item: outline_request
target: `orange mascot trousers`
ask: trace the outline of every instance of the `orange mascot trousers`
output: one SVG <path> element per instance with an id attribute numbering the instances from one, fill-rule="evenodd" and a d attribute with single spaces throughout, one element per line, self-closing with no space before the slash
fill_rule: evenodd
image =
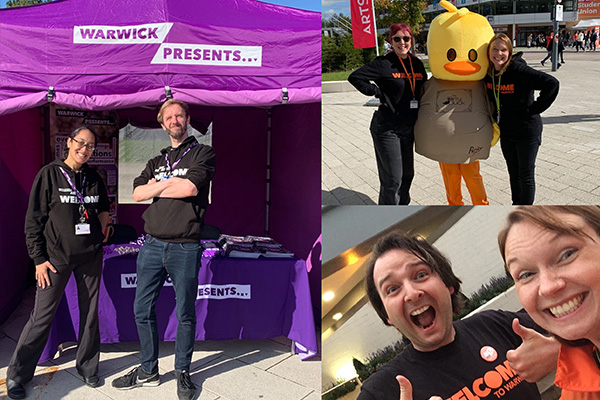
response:
<path id="1" fill-rule="evenodd" d="M 461 177 L 463 178 L 471 197 L 473 205 L 489 205 L 480 170 L 480 165 L 478 160 L 467 164 L 457 164 L 439 163 L 446 191 L 447 198 L 449 205 L 464 205 L 461 190 Z"/>

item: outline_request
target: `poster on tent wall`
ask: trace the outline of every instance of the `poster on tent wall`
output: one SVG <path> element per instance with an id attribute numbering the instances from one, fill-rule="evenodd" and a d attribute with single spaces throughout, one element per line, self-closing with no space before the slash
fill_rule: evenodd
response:
<path id="1" fill-rule="evenodd" d="M 51 103 L 49 117 L 49 137 L 52 159 L 58 158 L 65 159 L 68 151 L 66 143 L 70 133 L 79 127 L 86 126 L 94 131 L 97 139 L 96 147 L 90 159 L 88 164 L 96 169 L 105 182 L 111 203 L 110 214 L 112 220 L 116 222 L 117 213 L 118 179 L 118 163 L 117 159 L 118 149 L 119 116 L 117 112 L 109 110 L 105 111 L 94 111 L 82 110 L 65 107 Z"/>

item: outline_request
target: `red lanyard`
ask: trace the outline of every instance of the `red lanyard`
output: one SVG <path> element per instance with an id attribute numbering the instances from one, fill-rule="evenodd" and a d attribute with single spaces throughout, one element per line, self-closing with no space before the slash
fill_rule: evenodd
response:
<path id="1" fill-rule="evenodd" d="M 413 68 L 412 63 L 411 56 L 406 56 L 408 57 L 411 69 L 411 74 L 409 74 L 402 60 L 403 59 L 399 57 L 399 59 L 403 67 L 408 79 L 411 89 L 413 95 L 413 99 L 417 98 L 416 97 L 415 95 L 416 83 L 416 79 Z"/>

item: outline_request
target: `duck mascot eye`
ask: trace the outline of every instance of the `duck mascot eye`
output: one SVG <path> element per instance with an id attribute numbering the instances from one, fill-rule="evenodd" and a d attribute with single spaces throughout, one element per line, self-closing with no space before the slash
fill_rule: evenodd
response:
<path id="1" fill-rule="evenodd" d="M 487 54 L 488 43 L 494 35 L 493 30 L 486 18 L 465 8 L 458 9 L 448 1 L 442 0 L 439 4 L 448 11 L 440 14 L 431 23 L 427 41 L 430 69 L 433 77 L 426 82 L 420 103 L 418 117 L 415 127 L 415 152 L 440 163 L 449 204 L 462 204 L 462 198 L 460 194 L 460 175 L 464 178 L 471 195 L 474 204 L 488 204 L 479 169 L 478 159 L 488 159 L 493 135 L 491 111 L 487 97 L 483 80 L 489 66 Z M 473 198 L 472 185 L 480 186 L 475 192 L 480 194 Z M 456 176 L 457 170 L 459 175 L 457 188 L 456 180 L 447 179 L 451 175 Z M 473 176 L 468 167 L 476 171 Z"/>

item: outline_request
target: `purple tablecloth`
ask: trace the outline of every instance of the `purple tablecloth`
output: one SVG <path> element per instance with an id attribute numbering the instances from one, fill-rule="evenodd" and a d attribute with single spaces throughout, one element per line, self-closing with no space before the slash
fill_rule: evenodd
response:
<path id="1" fill-rule="evenodd" d="M 317 353 L 317 342 L 305 261 L 296 259 L 243 259 L 223 258 L 203 259 L 199 275 L 199 287 L 196 308 L 197 317 L 196 340 L 259 339 L 265 339 L 283 335 L 296 342 L 296 351 L 303 360 Z M 136 277 L 135 255 L 124 256 L 105 259 L 99 301 L 99 316 L 101 343 L 139 341 L 133 313 Z M 51 359 L 62 342 L 75 341 L 79 326 L 76 283 L 71 277 L 53 323 L 51 334 L 40 361 Z M 156 308 L 160 340 L 175 341 L 177 323 L 174 291 L 168 280 L 160 293 Z"/>

